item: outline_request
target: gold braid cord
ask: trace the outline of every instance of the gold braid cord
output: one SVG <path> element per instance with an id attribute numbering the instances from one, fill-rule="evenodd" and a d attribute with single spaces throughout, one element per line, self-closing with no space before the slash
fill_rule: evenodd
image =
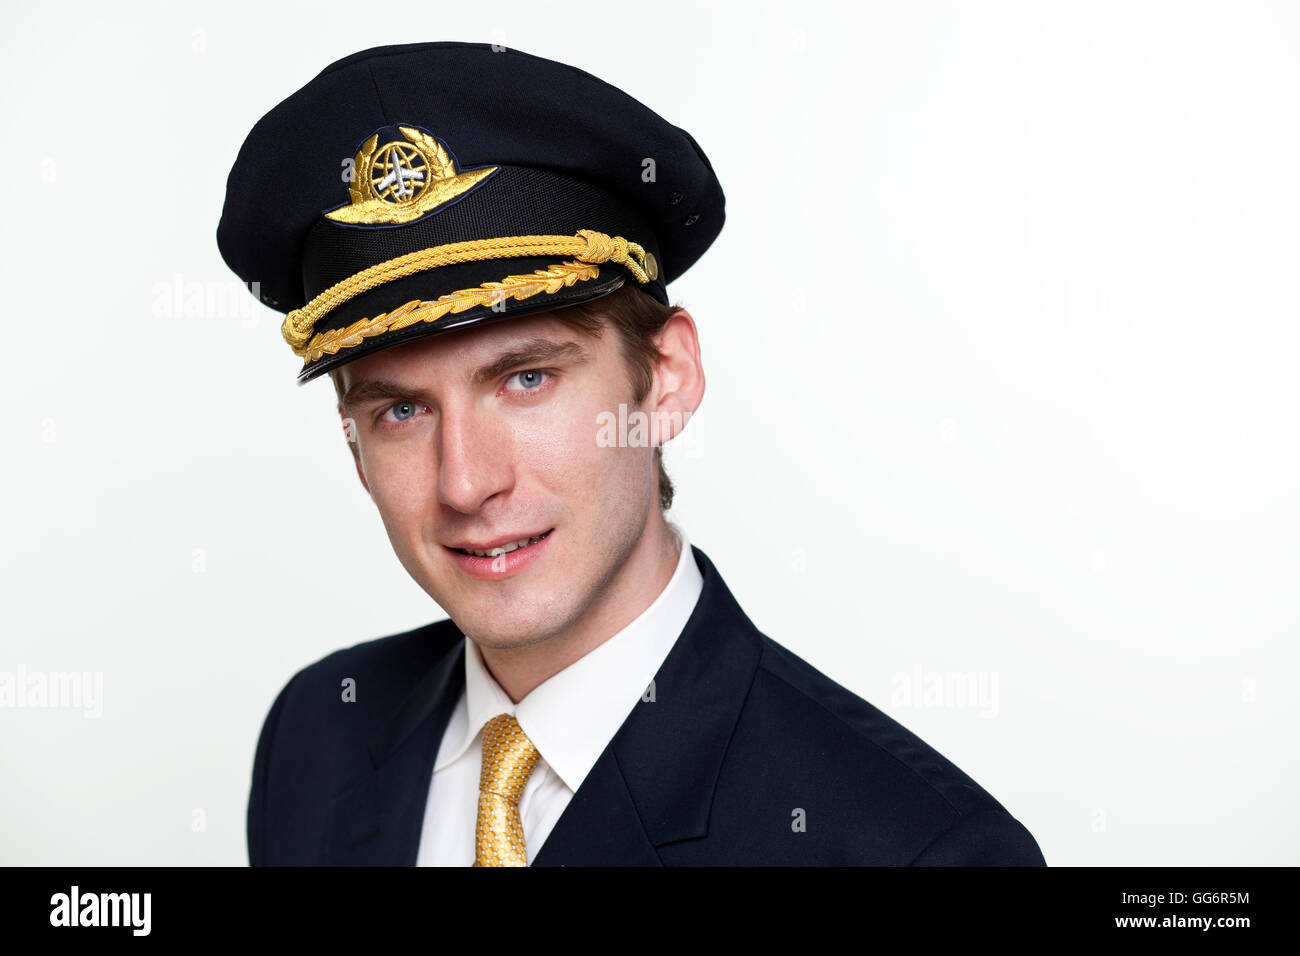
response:
<path id="1" fill-rule="evenodd" d="M 656 259 L 638 244 L 590 230 L 579 230 L 575 236 L 519 236 L 451 243 L 407 254 L 365 269 L 327 289 L 302 308 L 287 314 L 281 333 L 294 352 L 309 362 L 362 342 L 365 338 L 406 327 L 420 321 L 435 321 L 449 313 L 459 313 L 476 306 L 492 306 L 510 298 L 523 299 L 539 293 L 551 294 L 577 282 L 599 277 L 598 263 L 610 261 L 626 266 L 641 284 L 657 277 Z M 465 262 L 536 255 L 568 255 L 579 261 L 555 265 L 528 275 L 509 275 L 499 282 L 486 282 L 475 288 L 455 291 L 433 300 L 412 300 L 391 312 L 361 319 L 345 328 L 312 334 L 315 323 L 333 309 L 360 294 L 385 283 L 423 271 Z"/>

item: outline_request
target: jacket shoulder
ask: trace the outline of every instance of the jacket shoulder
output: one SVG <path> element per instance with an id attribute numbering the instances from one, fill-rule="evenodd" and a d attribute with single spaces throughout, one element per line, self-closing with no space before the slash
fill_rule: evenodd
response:
<path id="1" fill-rule="evenodd" d="M 728 756 L 737 774 L 758 774 L 791 805 L 783 817 L 788 822 L 796 809 L 806 807 L 806 838 L 821 826 L 831 862 L 901 865 L 1045 865 L 1034 837 L 986 790 L 917 735 L 768 636 L 758 633 L 761 649 L 757 670 Z M 801 843 L 806 848 L 818 842 L 809 838 Z"/>
<path id="2" fill-rule="evenodd" d="M 324 815 L 329 795 L 367 769 L 369 748 L 379 731 L 432 667 L 457 648 L 464 637 L 450 619 L 340 649 L 300 669 L 282 687 L 264 720 L 256 748 L 247 813 L 247 834 L 250 864 L 315 862 L 314 835 L 325 830 Z"/>
<path id="3" fill-rule="evenodd" d="M 357 684 L 356 703 L 365 703 L 361 691 L 363 681 L 370 686 L 365 696 L 373 703 L 404 699 L 429 669 L 457 646 L 464 637 L 449 618 L 396 634 L 369 640 L 335 651 L 299 670 L 286 685 L 285 691 L 297 685 L 300 694 L 309 689 L 328 689 L 338 695 L 341 680 L 350 676 Z"/>

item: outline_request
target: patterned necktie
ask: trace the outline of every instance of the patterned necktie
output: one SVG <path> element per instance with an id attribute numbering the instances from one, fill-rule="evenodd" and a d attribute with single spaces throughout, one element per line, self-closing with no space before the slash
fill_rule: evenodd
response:
<path id="1" fill-rule="evenodd" d="M 538 751 L 522 730 L 513 715 L 500 714 L 485 723 L 482 738 L 482 764 L 476 828 L 476 855 L 474 866 L 527 866 L 525 838 L 518 809 L 518 804 L 528 779 L 540 758 Z"/>

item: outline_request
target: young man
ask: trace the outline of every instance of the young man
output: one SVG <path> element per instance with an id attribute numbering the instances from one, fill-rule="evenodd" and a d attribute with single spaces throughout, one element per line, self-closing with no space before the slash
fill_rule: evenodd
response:
<path id="1" fill-rule="evenodd" d="M 663 515 L 673 496 L 656 447 L 674 437 L 702 401 L 705 383 L 693 316 L 669 305 L 665 285 L 701 257 L 724 224 L 724 192 L 696 141 L 620 91 L 575 68 L 485 44 L 437 43 L 378 48 L 339 61 L 272 110 L 249 134 L 232 171 L 217 240 L 229 265 L 286 316 L 283 336 L 304 362 L 300 382 L 331 374 L 359 478 L 375 502 L 399 560 L 450 619 L 337 652 L 298 672 L 273 703 L 257 747 L 247 818 L 252 864 L 647 865 L 734 864 L 1043 864 L 1034 838 L 986 791 L 914 735 L 755 629 L 706 555 Z M 641 412 L 649 424 L 633 442 L 600 441 L 601 420 Z"/>

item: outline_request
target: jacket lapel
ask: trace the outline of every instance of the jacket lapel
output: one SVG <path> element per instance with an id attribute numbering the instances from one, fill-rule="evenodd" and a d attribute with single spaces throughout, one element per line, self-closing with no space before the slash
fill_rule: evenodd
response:
<path id="1" fill-rule="evenodd" d="M 757 632 L 703 551 L 691 546 L 704 581 L 700 598 L 680 637 L 655 676 L 654 700 L 640 700 L 574 795 L 535 859 L 534 866 L 599 865 L 659 865 L 656 846 L 705 836 L 720 767 L 757 668 L 762 646 Z"/>
<path id="2" fill-rule="evenodd" d="M 449 718 L 464 686 L 464 645 L 463 640 L 423 678 L 370 746 L 370 768 L 357 781 L 333 797 L 325 863 L 332 865 L 415 865 L 434 762 Z"/>
<path id="3" fill-rule="evenodd" d="M 611 865 L 660 865 L 657 846 L 705 836 L 720 767 L 757 668 L 761 647 L 757 632 L 704 552 L 691 546 L 704 583 L 694 611 L 654 679 L 654 700 L 640 700 L 589 772 L 533 861 L 536 866 Z M 415 865 L 435 758 L 452 711 L 464 688 L 464 642 L 429 672 L 370 746 L 370 769 L 333 798 L 325 862 L 332 865 Z"/>

